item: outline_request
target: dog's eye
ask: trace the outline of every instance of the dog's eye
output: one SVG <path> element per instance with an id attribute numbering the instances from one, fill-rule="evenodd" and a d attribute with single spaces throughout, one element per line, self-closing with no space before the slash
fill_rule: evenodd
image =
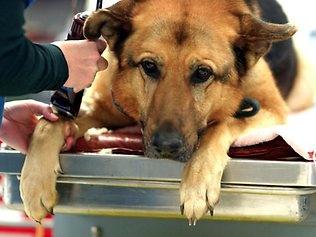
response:
<path id="1" fill-rule="evenodd" d="M 196 69 L 191 78 L 191 82 L 195 84 L 202 83 L 206 82 L 208 79 L 214 76 L 213 70 L 210 68 L 203 66 L 201 66 Z"/>
<path id="2" fill-rule="evenodd" d="M 144 73 L 150 77 L 155 78 L 153 79 L 158 79 L 160 75 L 160 72 L 158 67 L 155 62 L 154 62 L 150 60 L 143 60 L 140 64 L 143 69 Z"/>

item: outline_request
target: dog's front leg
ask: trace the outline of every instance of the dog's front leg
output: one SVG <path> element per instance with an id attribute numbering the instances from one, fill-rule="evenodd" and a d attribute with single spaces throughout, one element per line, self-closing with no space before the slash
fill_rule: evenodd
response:
<path id="1" fill-rule="evenodd" d="M 57 201 L 56 182 L 57 176 L 60 171 L 59 160 L 59 153 L 65 142 L 65 134 L 70 133 L 64 130 L 68 129 L 77 130 L 73 121 L 62 121 L 62 119 L 56 122 L 50 122 L 44 119 L 41 119 L 36 127 L 31 140 L 21 174 L 20 189 L 21 197 L 23 201 L 25 211 L 27 215 L 39 223 L 48 213 L 52 213 L 54 207 Z"/>
<path id="2" fill-rule="evenodd" d="M 221 180 L 223 172 L 229 158 L 227 154 L 230 145 L 240 136 L 255 129 L 267 127 L 277 124 L 281 124 L 285 122 L 286 118 L 286 106 L 281 100 L 277 103 L 265 104 L 256 116 L 249 118 L 240 120 L 231 118 L 226 121 L 208 128 L 201 137 L 199 146 L 191 158 L 184 167 L 180 189 L 180 198 L 182 211 L 189 220 L 193 224 L 209 210 L 213 215 L 213 209 L 219 198 Z M 280 107 L 273 107 L 276 105 Z"/>
<path id="3" fill-rule="evenodd" d="M 227 152 L 232 141 L 232 137 L 227 124 L 219 124 L 207 130 L 205 134 L 201 137 L 199 147 L 184 167 L 180 189 L 181 212 L 189 219 L 189 224 L 193 224 L 209 210 L 212 215 L 213 213 L 213 209 L 219 198 L 222 174 L 229 158 Z"/>

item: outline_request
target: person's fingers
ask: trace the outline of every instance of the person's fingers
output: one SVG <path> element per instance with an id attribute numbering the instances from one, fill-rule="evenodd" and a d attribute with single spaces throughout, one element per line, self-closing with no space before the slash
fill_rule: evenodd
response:
<path id="1" fill-rule="evenodd" d="M 96 45 L 98 50 L 100 54 L 104 51 L 107 45 L 105 41 L 101 39 L 99 39 L 96 41 Z"/>
<path id="2" fill-rule="evenodd" d="M 62 148 L 62 151 L 69 151 L 72 147 L 74 145 L 74 141 L 75 141 L 73 137 L 67 137 L 65 140 L 65 142 Z"/>
<path id="3" fill-rule="evenodd" d="M 24 130 L 23 127 L 17 126 L 16 122 L 13 122 L 4 118 L 2 122 L 1 137 L 2 142 L 6 143 L 7 144 L 11 147 L 15 149 L 20 151 L 21 153 L 26 154 L 28 146 L 29 140 L 29 133 Z"/>
<path id="4" fill-rule="evenodd" d="M 73 88 L 74 93 L 77 93 L 83 89 L 76 87 Z"/>
<path id="5" fill-rule="evenodd" d="M 55 113 L 54 115 L 52 108 L 47 105 L 48 106 L 41 106 L 41 113 L 44 117 L 44 118 L 49 120 L 53 122 L 58 120 L 59 118 Z"/>
<path id="6" fill-rule="evenodd" d="M 100 57 L 97 62 L 98 71 L 101 71 L 106 69 L 108 65 L 108 64 L 107 60 L 102 57 Z"/>
<path id="7" fill-rule="evenodd" d="M 26 145 L 24 146 L 14 148 L 19 151 L 24 155 L 26 155 L 27 151 L 27 149 Z"/>

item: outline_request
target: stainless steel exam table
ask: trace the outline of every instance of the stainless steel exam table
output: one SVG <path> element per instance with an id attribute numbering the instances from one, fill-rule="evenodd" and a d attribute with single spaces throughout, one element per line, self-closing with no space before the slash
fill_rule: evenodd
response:
<path id="1" fill-rule="evenodd" d="M 60 161 L 64 174 L 58 180 L 57 188 L 59 195 L 59 203 L 55 209 L 55 213 L 62 213 L 111 216 L 147 217 L 182 218 L 179 209 L 179 199 L 178 190 L 183 164 L 175 161 L 149 159 L 141 156 L 125 155 L 105 155 L 80 153 L 78 154 L 61 154 Z M 204 218 L 218 220 L 233 220 L 283 222 L 314 222 L 316 210 L 316 168 L 314 162 L 294 161 L 271 161 L 261 160 L 231 159 L 225 171 L 222 183 L 222 190 L 219 204 L 215 207 L 214 217 L 208 216 Z M 9 208 L 22 209 L 21 200 L 19 194 L 19 176 L 25 157 L 16 151 L 1 151 L 0 156 L 0 172 L 6 176 L 4 188 L 4 201 Z"/>

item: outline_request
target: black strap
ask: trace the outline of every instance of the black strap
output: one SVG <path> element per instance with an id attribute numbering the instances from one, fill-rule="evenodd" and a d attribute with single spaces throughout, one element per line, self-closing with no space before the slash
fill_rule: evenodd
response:
<path id="1" fill-rule="evenodd" d="M 102 9 L 102 6 L 103 0 L 97 0 L 96 9 L 96 10 L 101 9 Z"/>
<path id="2" fill-rule="evenodd" d="M 260 103 L 255 99 L 246 97 L 246 98 L 243 99 L 240 105 L 238 110 L 234 115 L 234 117 L 239 119 L 249 117 L 251 117 L 255 115 L 259 112 L 260 108 Z"/>

